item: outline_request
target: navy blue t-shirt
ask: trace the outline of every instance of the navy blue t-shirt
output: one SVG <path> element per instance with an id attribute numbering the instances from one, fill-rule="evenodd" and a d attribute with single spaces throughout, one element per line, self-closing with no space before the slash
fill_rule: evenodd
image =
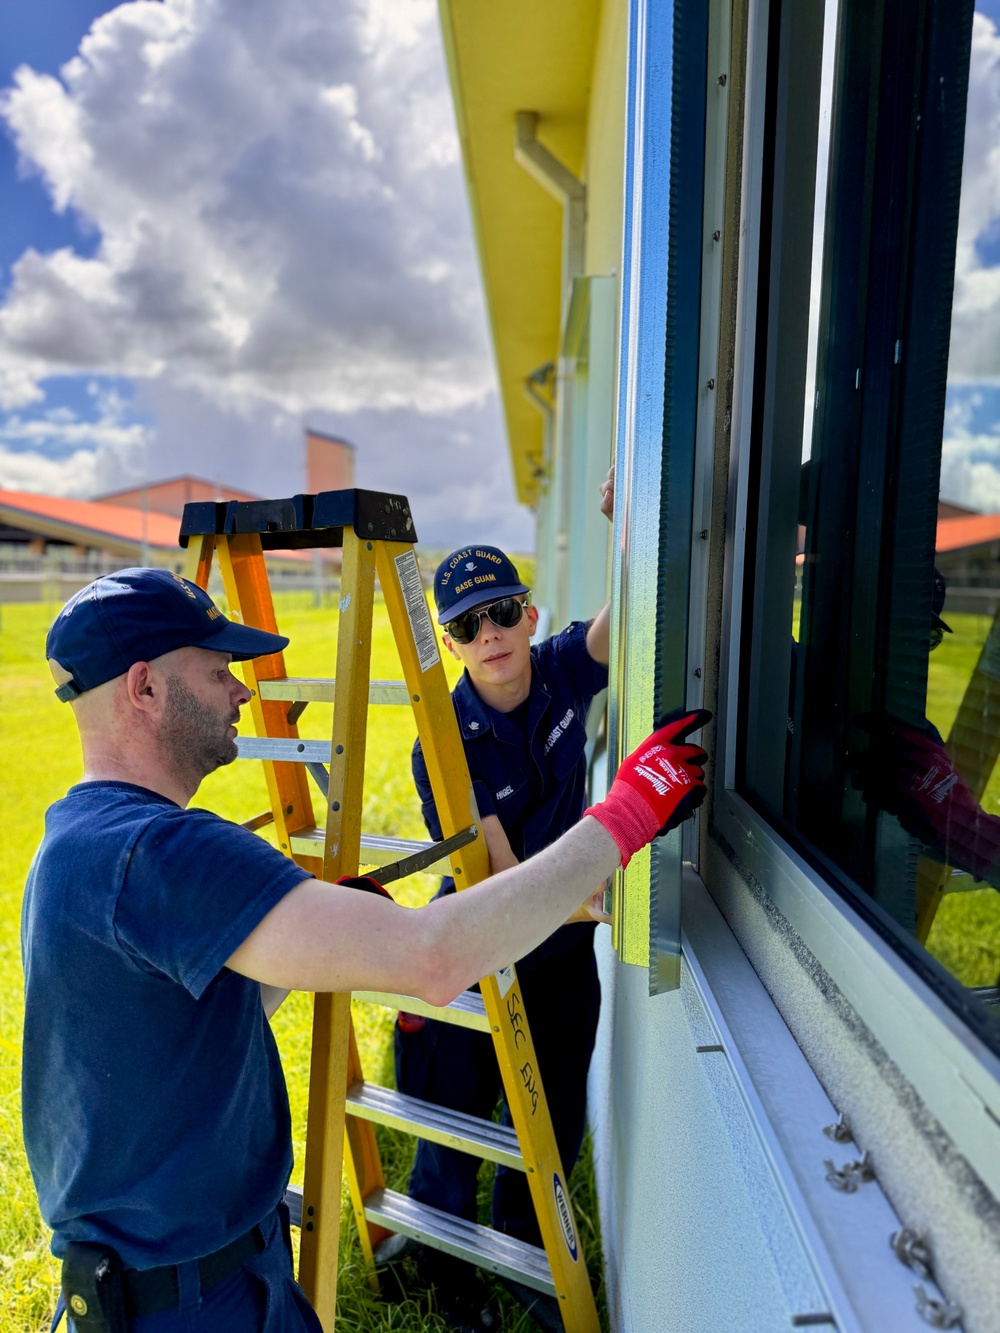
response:
<path id="1" fill-rule="evenodd" d="M 531 648 L 532 678 L 527 703 L 510 715 L 492 709 L 479 698 L 466 671 L 452 695 L 480 817 L 497 816 L 519 861 L 545 848 L 580 820 L 586 802 L 586 719 L 593 697 L 608 684 L 608 668 L 591 657 L 586 646 L 587 623 L 575 622 L 558 634 Z M 412 771 L 420 798 L 424 820 L 432 839 L 440 840 L 442 833 L 419 740 L 413 748 Z M 594 928 L 584 923 L 563 927 L 518 966 L 560 953 Z M 443 884 L 443 893 L 454 888 L 450 879 Z"/>
<path id="2" fill-rule="evenodd" d="M 47 811 L 45 835 L 29 874 L 22 912 L 25 1012 L 22 1100 L 25 1142 L 43 1216 L 53 1232 L 52 1252 L 61 1256 L 70 1240 L 111 1244 L 129 1267 L 146 1268 L 189 1260 L 215 1251 L 262 1220 L 281 1200 L 291 1169 L 290 1118 L 283 1074 L 257 983 L 224 968 L 225 961 L 306 872 L 248 831 L 203 810 L 185 810 L 160 795 L 126 783 L 102 781 L 77 785 Z"/>

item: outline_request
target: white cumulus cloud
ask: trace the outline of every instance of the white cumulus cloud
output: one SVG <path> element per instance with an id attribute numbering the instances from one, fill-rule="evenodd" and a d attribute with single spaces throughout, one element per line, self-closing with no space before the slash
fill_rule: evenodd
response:
<path id="1" fill-rule="evenodd" d="M 40 173 L 56 209 L 75 209 L 102 238 L 94 256 L 27 251 L 14 266 L 12 286 L 0 310 L 3 400 L 9 408 L 29 403 L 44 375 L 97 372 L 149 379 L 165 376 L 218 402 L 265 399 L 287 411 L 352 411 L 373 406 L 440 412 L 485 399 L 491 388 L 478 279 L 468 234 L 462 182 L 432 0 L 393 0 L 371 5 L 343 0 L 131 0 L 100 17 L 58 79 L 22 66 L 0 106 L 25 168 Z"/>
<path id="2" fill-rule="evenodd" d="M 188 471 L 260 493 L 287 494 L 302 488 L 301 441 L 305 421 L 356 442 L 359 485 L 407 493 L 429 539 L 447 545 L 457 523 L 481 539 L 531 545 L 531 518 L 515 504 L 487 343 L 483 304 L 434 0 L 128 0 L 98 18 L 58 78 L 23 66 L 0 96 L 0 114 L 18 151 L 22 171 L 39 176 L 56 211 L 70 210 L 97 240 L 92 254 L 29 249 L 14 263 L 0 312 L 0 484 L 78 496 Z M 46 380 L 55 376 L 115 377 L 135 384 L 133 405 L 148 425 L 130 427 L 128 413 L 102 406 L 89 423 L 79 413 L 45 411 Z"/>
<path id="3" fill-rule="evenodd" d="M 995 242 L 1000 234 L 1000 34 L 991 19 L 978 12 L 974 15 L 958 237 L 949 378 L 952 382 L 1000 382 L 1000 265 L 984 265 L 976 248 L 985 237 Z"/>
<path id="4" fill-rule="evenodd" d="M 135 474 L 135 463 L 143 459 L 153 437 L 149 427 L 128 418 L 128 405 L 116 390 L 92 382 L 88 387 L 94 410 L 85 416 L 67 407 L 52 408 L 39 415 L 23 416 L 15 412 L 0 420 L 0 488 L 78 497 L 113 489 Z"/>

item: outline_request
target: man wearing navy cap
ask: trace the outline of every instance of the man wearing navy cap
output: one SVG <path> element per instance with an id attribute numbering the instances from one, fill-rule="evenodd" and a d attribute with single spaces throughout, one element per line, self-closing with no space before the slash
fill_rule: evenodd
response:
<path id="1" fill-rule="evenodd" d="M 610 605 L 605 605 L 590 623 L 576 622 L 536 647 L 531 644 L 539 615 L 513 563 L 500 549 L 473 544 L 453 552 L 436 569 L 434 594 L 445 647 L 466 669 L 452 694 L 493 874 L 543 850 L 580 820 L 586 801 L 586 719 L 592 701 L 608 682 Z M 594 922 L 606 921 L 595 875 L 595 897 L 539 947 L 517 961 L 518 976 L 564 1170 L 569 1174 L 579 1154 L 585 1126 L 586 1083 L 599 1014 L 600 989 L 593 949 Z M 488 1120 L 503 1089 L 492 1043 L 486 1035 L 402 1014 L 396 1024 L 397 1083 L 405 1093 Z M 464 1153 L 421 1139 L 408 1188 L 415 1199 L 475 1221 L 478 1160 Z M 488 1329 L 500 1326 L 472 1269 L 456 1260 L 428 1251 L 421 1258 L 422 1276 L 437 1288 L 442 1316 L 456 1329 Z M 537 1246 L 540 1236 L 524 1173 L 498 1168 L 493 1195 L 493 1226 Z M 412 765 L 427 828 L 435 840 L 442 834 L 419 741 L 414 748 Z M 541 1321 L 547 1316 L 543 1300 L 511 1284 Z M 602 512 L 612 517 L 613 473 L 602 486 Z M 453 880 L 444 880 L 441 894 L 454 893 Z"/>
<path id="2" fill-rule="evenodd" d="M 63 1265 L 63 1294 L 74 1333 L 316 1333 L 320 1323 L 293 1278 L 280 1207 L 292 1165 L 289 1108 L 281 1066 L 262 1002 L 264 989 L 403 991 L 443 1005 L 479 977 L 536 946 L 612 870 L 659 831 L 687 816 L 704 794 L 700 752 L 675 727 L 662 729 L 622 769 L 607 799 L 546 857 L 414 913 L 398 906 L 373 882 L 352 887 L 319 882 L 252 833 L 204 810 L 186 808 L 205 775 L 236 757 L 236 722 L 251 693 L 231 671 L 231 663 L 284 649 L 286 638 L 229 621 L 200 588 L 164 570 L 130 569 L 97 580 L 72 598 L 51 628 L 45 649 L 61 700 L 70 702 L 81 736 L 85 776 L 47 812 L 45 834 L 29 874 L 22 914 L 25 1008 L 22 1104 L 25 1142 L 42 1212 Z"/>

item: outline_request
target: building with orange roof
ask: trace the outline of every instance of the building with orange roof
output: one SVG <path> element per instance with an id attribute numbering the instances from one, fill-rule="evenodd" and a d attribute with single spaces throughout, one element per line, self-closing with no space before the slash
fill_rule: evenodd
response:
<path id="1" fill-rule="evenodd" d="M 1000 583 L 1000 514 L 968 514 L 955 517 L 942 517 L 938 520 L 936 544 L 938 566 L 949 580 L 969 586 L 983 586 L 987 583 Z"/>
<path id="2" fill-rule="evenodd" d="M 187 502 L 251 501 L 260 496 L 197 477 L 185 475 L 105 494 L 89 501 L 0 489 L 0 601 L 62 600 L 100 574 L 137 563 L 183 570 L 186 555 L 178 545 L 179 520 Z M 309 493 L 355 486 L 355 448 L 346 440 L 307 427 L 304 454 L 305 491 Z M 268 552 L 268 565 L 284 584 L 320 588 L 330 566 L 339 569 L 340 550 L 330 550 L 319 555 L 300 551 Z M 299 488 L 292 482 L 287 494 Z"/>
<path id="3" fill-rule="evenodd" d="M 936 540 L 936 565 L 946 581 L 947 589 L 944 615 L 960 613 L 995 615 L 1000 606 L 1000 514 L 982 514 L 969 511 L 945 514 L 943 505 L 939 510 Z M 955 511 L 958 506 L 948 506 Z"/>
<path id="4" fill-rule="evenodd" d="M 98 575 L 132 565 L 150 565 L 183 571 L 187 553 L 178 546 L 179 515 L 126 505 L 118 500 L 87 501 L 0 489 L 0 601 L 63 601 Z M 285 587 L 320 587 L 331 571 L 330 566 L 339 567 L 340 550 L 323 552 L 324 568 L 318 568 L 312 551 L 269 551 L 267 564 Z M 231 495 L 217 496 L 212 489 L 209 499 L 255 498 Z"/>

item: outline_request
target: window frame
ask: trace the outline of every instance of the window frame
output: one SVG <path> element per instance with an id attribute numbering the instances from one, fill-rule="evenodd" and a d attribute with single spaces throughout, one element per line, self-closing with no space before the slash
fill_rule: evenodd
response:
<path id="1" fill-rule="evenodd" d="M 701 676 L 689 681 L 693 532 L 699 412 L 707 398 L 700 386 L 706 116 L 708 112 L 709 7 L 700 0 L 631 0 L 629 11 L 623 249 L 616 425 L 616 505 L 612 565 L 611 669 L 608 720 L 608 770 L 611 777 L 622 757 L 645 737 L 663 712 L 701 701 Z M 621 961 L 648 968 L 650 995 L 678 988 L 680 981 L 680 898 L 685 834 L 677 829 L 634 855 L 627 869 L 616 874 L 613 887 L 613 944 Z"/>
<path id="2" fill-rule="evenodd" d="M 710 833 L 750 885 L 757 886 L 790 926 L 926 1104 L 994 1193 L 1000 1193 L 1000 1058 L 967 1020 L 937 965 L 900 952 L 886 913 L 846 896 L 834 886 L 834 878 L 800 852 L 737 790 L 739 708 L 748 646 L 754 632 L 746 596 L 746 581 L 757 552 L 748 547 L 751 508 L 755 503 L 754 413 L 760 411 L 759 384 L 763 346 L 758 340 L 761 303 L 767 301 L 770 275 L 760 265 L 762 235 L 770 223 L 769 173 L 772 165 L 765 160 L 769 88 L 773 88 L 768 27 L 772 6 L 765 0 L 752 5 L 747 59 L 737 317 L 721 658 L 715 801 Z"/>

